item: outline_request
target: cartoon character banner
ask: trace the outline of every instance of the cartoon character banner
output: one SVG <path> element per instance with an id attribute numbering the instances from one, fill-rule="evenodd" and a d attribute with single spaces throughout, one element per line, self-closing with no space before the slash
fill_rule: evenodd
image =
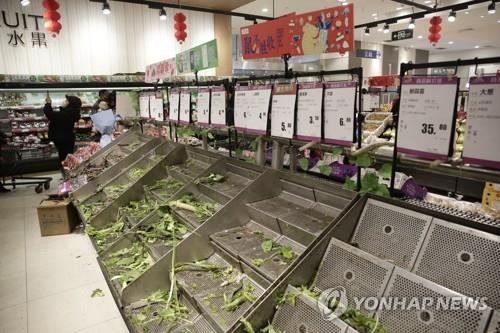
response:
<path id="1" fill-rule="evenodd" d="M 327 53 L 346 53 L 354 50 L 354 25 L 353 4 L 341 6 L 300 14 L 293 13 L 272 21 L 241 28 L 243 59 L 250 59 L 276 57 L 288 54 L 294 56 Z"/>

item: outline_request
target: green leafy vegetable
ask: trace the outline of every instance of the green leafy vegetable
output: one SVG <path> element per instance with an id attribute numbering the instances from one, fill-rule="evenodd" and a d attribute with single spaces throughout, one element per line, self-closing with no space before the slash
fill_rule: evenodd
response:
<path id="1" fill-rule="evenodd" d="M 114 200 L 116 199 L 128 188 L 129 184 L 123 184 L 121 185 L 112 185 L 106 186 L 103 190 L 103 191 L 106 195 L 108 199 Z"/>
<path id="2" fill-rule="evenodd" d="M 287 333 L 275 328 L 274 327 L 272 324 L 267 324 L 269 325 L 259 331 L 262 333 Z"/>
<path id="3" fill-rule="evenodd" d="M 147 199 L 136 201 L 131 201 L 125 205 L 120 207 L 118 212 L 119 216 L 126 216 L 130 217 L 134 219 L 138 222 L 147 215 L 154 210 L 156 210 L 159 206 L 158 202 L 154 201 L 151 201 Z"/>
<path id="4" fill-rule="evenodd" d="M 189 230 L 187 226 L 175 219 L 174 216 L 169 213 L 158 213 L 162 215 L 161 216 L 158 222 L 154 223 L 150 225 L 142 226 L 137 230 L 137 234 L 141 235 L 143 240 L 148 244 L 153 244 L 161 242 L 167 246 L 171 247 L 175 246 L 178 242 L 182 240 Z"/>
<path id="5" fill-rule="evenodd" d="M 328 165 L 321 165 L 320 168 L 320 173 L 324 175 L 325 176 L 329 176 L 331 175 L 332 171 L 331 167 Z"/>
<path id="6" fill-rule="evenodd" d="M 234 293 L 229 297 L 224 294 L 224 302 L 223 309 L 228 312 L 233 312 L 237 310 L 240 306 L 246 302 L 254 303 L 256 299 L 256 296 L 254 296 L 255 287 L 250 284 L 248 284 L 241 287 Z"/>
<path id="7" fill-rule="evenodd" d="M 142 168 L 134 167 L 136 168 L 132 168 L 127 174 L 131 179 L 135 181 L 141 178 L 146 174 L 149 169 L 150 168 Z"/>
<path id="8" fill-rule="evenodd" d="M 85 204 L 81 204 L 80 207 L 79 207 L 85 221 L 90 221 L 94 216 L 104 208 L 106 204 L 105 202 L 97 201 L 97 202 Z"/>
<path id="9" fill-rule="evenodd" d="M 216 203 L 202 202 L 195 198 L 192 193 L 186 193 L 177 200 L 169 202 L 168 205 L 173 208 L 178 208 L 184 210 L 190 211 L 202 222 L 203 222 L 214 214 L 219 205 Z"/>
<path id="10" fill-rule="evenodd" d="M 337 146 L 333 148 L 332 153 L 332 154 L 334 157 L 339 156 L 343 154 L 344 154 L 344 148 L 342 147 Z"/>
<path id="11" fill-rule="evenodd" d="M 91 294 L 91 298 L 99 297 L 103 297 L 105 296 L 104 292 L 101 289 L 97 288 L 99 289 L 94 289 Z"/>
<path id="12" fill-rule="evenodd" d="M 343 186 L 344 189 L 352 191 L 356 191 L 357 189 L 357 183 L 348 177 L 346 177 L 345 182 Z"/>
<path id="13" fill-rule="evenodd" d="M 256 267 L 260 267 L 264 264 L 265 260 L 260 258 L 255 258 L 257 259 L 253 259 L 252 262 Z"/>
<path id="14" fill-rule="evenodd" d="M 240 322 L 244 327 L 245 332 L 248 333 L 255 333 L 255 331 L 252 326 L 250 322 L 244 318 L 242 318 L 241 317 Z"/>
<path id="15" fill-rule="evenodd" d="M 381 168 L 378 170 L 378 174 L 382 177 L 388 179 L 392 178 L 391 177 L 392 171 L 392 165 L 388 163 L 384 163 Z"/>
<path id="16" fill-rule="evenodd" d="M 202 177 L 199 178 L 194 181 L 195 184 L 212 184 L 221 183 L 225 181 L 226 180 L 224 176 L 219 174 L 211 173 L 208 176 Z"/>
<path id="17" fill-rule="evenodd" d="M 367 168 L 371 166 L 372 165 L 374 161 L 373 160 L 369 155 L 370 154 L 364 153 L 366 154 L 361 154 L 355 157 L 351 157 L 350 160 L 351 163 L 363 168 Z"/>
<path id="18" fill-rule="evenodd" d="M 261 247 L 264 252 L 265 253 L 269 253 L 273 250 L 273 246 L 274 244 L 273 240 L 267 239 L 269 240 L 265 240 L 261 245 Z"/>
<path id="19" fill-rule="evenodd" d="M 294 258 L 295 254 L 291 247 L 287 245 L 282 245 L 280 249 L 280 252 L 284 259 L 285 258 L 286 260 L 290 260 Z"/>
<path id="20" fill-rule="evenodd" d="M 170 193 L 174 193 L 181 188 L 184 184 L 176 179 L 172 179 L 168 178 L 169 179 L 162 179 L 157 181 L 154 185 L 150 186 L 147 187 L 148 190 L 153 191 L 159 191 L 157 190 L 164 191 Z"/>
<path id="21" fill-rule="evenodd" d="M 114 223 L 109 224 L 103 228 L 97 229 L 93 226 L 87 223 L 85 226 L 85 231 L 88 236 L 94 239 L 96 243 L 98 250 L 102 250 L 106 245 L 106 244 L 122 235 L 125 230 L 125 222 L 122 220 Z"/>
<path id="22" fill-rule="evenodd" d="M 303 171 L 307 171 L 308 170 L 309 162 L 307 158 L 303 158 L 299 160 L 299 165 Z"/>

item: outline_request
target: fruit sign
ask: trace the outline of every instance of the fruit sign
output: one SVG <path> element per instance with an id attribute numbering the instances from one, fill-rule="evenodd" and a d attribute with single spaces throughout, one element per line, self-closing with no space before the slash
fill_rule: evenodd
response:
<path id="1" fill-rule="evenodd" d="M 354 41 L 354 27 L 353 4 L 345 6 L 339 6 L 301 14 L 293 13 L 271 21 L 241 28 L 241 34 L 243 58 L 248 59 L 275 57 L 287 54 L 294 56 L 327 53 L 344 53 L 353 51 Z"/>

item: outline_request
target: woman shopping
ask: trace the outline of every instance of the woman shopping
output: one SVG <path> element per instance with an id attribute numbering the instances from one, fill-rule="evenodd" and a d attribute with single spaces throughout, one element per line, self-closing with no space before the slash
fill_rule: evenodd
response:
<path id="1" fill-rule="evenodd" d="M 75 140 L 74 125 L 80 118 L 80 114 L 82 103 L 78 97 L 65 95 L 67 96 L 60 108 L 60 111 L 54 111 L 50 97 L 46 97 L 46 103 L 43 111 L 49 122 L 49 126 L 48 137 L 55 145 L 58 151 L 60 164 L 64 161 L 67 155 L 74 152 Z"/>

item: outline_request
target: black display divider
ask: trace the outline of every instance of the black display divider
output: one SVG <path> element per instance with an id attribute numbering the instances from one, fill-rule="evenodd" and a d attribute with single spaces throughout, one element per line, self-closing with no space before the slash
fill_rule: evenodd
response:
<path id="1" fill-rule="evenodd" d="M 477 57 L 473 59 L 450 61 L 414 64 L 412 63 L 401 63 L 400 68 L 400 83 L 398 87 L 398 96 L 401 97 L 401 87 L 403 83 L 403 79 L 407 75 L 409 71 L 419 69 L 441 68 L 448 67 L 455 67 L 455 75 L 456 75 L 458 67 L 465 66 L 476 66 L 476 72 L 479 65 L 500 63 L 500 57 L 484 58 L 481 59 Z M 399 114 L 394 114 L 395 132 L 395 139 L 392 160 L 391 180 L 390 185 L 390 191 L 392 195 L 399 195 L 395 189 L 395 178 L 397 170 L 398 158 L 397 146 L 398 140 L 398 132 Z M 457 93 L 454 104 L 455 108 L 454 113 L 452 135 L 454 132 L 458 94 L 459 88 L 457 85 Z M 397 110 L 400 110 L 401 98 L 398 98 L 397 103 Z M 451 141 L 450 148 L 451 152 L 453 143 Z"/>

